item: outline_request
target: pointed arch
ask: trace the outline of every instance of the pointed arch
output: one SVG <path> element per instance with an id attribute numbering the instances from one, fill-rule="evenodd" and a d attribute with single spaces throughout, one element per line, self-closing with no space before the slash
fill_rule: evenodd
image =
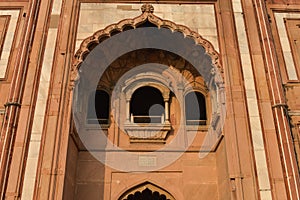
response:
<path id="1" fill-rule="evenodd" d="M 169 192 L 158 186 L 148 181 L 133 187 L 124 192 L 118 199 L 119 200 L 128 200 L 133 199 L 131 200 L 138 199 L 144 195 L 148 199 L 160 199 L 171 200 L 175 200 L 175 199 Z"/>
<path id="2" fill-rule="evenodd" d="M 161 19 L 152 14 L 154 12 L 149 9 L 142 12 L 143 14 L 133 19 L 123 20 L 116 24 L 111 25 L 102 30 L 98 31 L 92 36 L 84 40 L 81 45 L 74 58 L 73 70 L 70 74 L 70 86 L 74 88 L 74 105 L 84 105 L 78 96 L 84 96 L 90 90 L 99 86 L 99 81 L 106 69 L 129 52 L 138 51 L 143 51 L 149 49 L 161 50 L 172 53 L 176 56 L 182 58 L 178 64 L 188 62 L 195 71 L 198 71 L 203 78 L 205 83 L 211 91 L 211 108 L 212 114 L 210 122 L 211 132 L 214 136 L 216 144 L 222 137 L 222 129 L 225 119 L 225 113 L 226 109 L 225 102 L 225 93 L 223 71 L 220 64 L 219 54 L 216 52 L 211 43 L 204 39 L 197 33 L 184 26 L 176 24 L 170 21 Z M 162 142 L 166 139 L 167 132 L 171 130 L 171 124 L 168 123 L 164 130 L 160 132 L 158 136 L 152 134 L 157 133 L 156 126 L 152 129 L 148 129 L 151 137 L 154 136 L 156 142 L 158 137 Z M 74 108 L 74 122 L 78 127 L 82 126 L 81 119 L 81 115 L 78 109 Z M 116 87 L 116 81 L 107 86 L 115 90 L 117 94 L 121 94 L 121 87 Z M 83 131 L 81 134 L 84 145 L 94 148 L 88 140 L 84 141 Z M 126 105 L 125 115 L 129 118 L 128 101 L 123 101 Z M 171 64 L 168 69 L 176 68 L 182 71 L 183 67 Z M 176 87 L 180 90 L 184 87 L 183 79 Z M 134 133 L 127 133 L 134 139 L 141 138 Z M 99 131 L 104 141 L 107 137 L 103 131 Z M 205 153 L 208 148 L 213 148 L 214 143 L 210 142 L 210 147 L 205 146 Z M 163 148 L 170 148 L 174 143 L 170 142 Z M 120 71 L 124 74 L 122 70 L 128 66 L 123 65 Z M 130 126 L 131 130 L 137 130 L 135 126 Z M 159 58 L 163 59 L 163 55 L 159 54 Z M 99 139 L 97 134 L 93 140 Z M 145 28 L 138 28 L 143 24 Z M 178 141 L 181 137 L 175 137 Z M 158 26 L 153 28 L 153 24 Z M 145 61 L 143 64 L 150 63 Z M 110 140 L 107 144 L 111 145 Z M 137 65 L 131 65 L 133 68 Z M 132 57 L 130 60 L 136 58 Z M 117 33 L 124 32 L 121 34 Z"/>
<path id="3" fill-rule="evenodd" d="M 78 77 L 78 71 L 82 63 L 90 52 L 100 43 L 116 34 L 132 29 L 136 29 L 143 24 L 148 23 L 157 26 L 158 29 L 162 28 L 166 28 L 174 32 L 178 32 L 182 33 L 184 37 L 188 37 L 193 39 L 197 45 L 202 46 L 210 57 L 213 65 L 218 68 L 223 77 L 223 71 L 219 54 L 214 48 L 212 44 L 207 40 L 203 38 L 200 34 L 190 29 L 186 26 L 177 24 L 171 21 L 162 19 L 157 16 L 153 14 L 154 10 L 153 6 L 149 4 L 144 4 L 141 9 L 143 13 L 135 18 L 122 20 L 117 23 L 109 25 L 105 28 L 95 32 L 92 36 L 90 36 L 83 40 L 81 44 L 74 57 L 71 75 L 71 81 L 75 81 Z"/>

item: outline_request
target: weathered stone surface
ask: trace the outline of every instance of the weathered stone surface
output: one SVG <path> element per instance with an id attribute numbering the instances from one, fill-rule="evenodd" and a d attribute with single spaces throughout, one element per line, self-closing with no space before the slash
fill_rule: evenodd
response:
<path id="1" fill-rule="evenodd" d="M 299 176 L 296 155 L 300 161 L 300 72 L 299 44 L 300 3 L 294 0 L 249 1 L 245 0 L 188 2 L 184 1 L 168 1 L 144 5 L 136 1 L 122 3 L 108 0 L 104 3 L 88 0 L 76 1 L 42 0 L 38 8 L 35 0 L 0 1 L 0 137 L 0 187 L 4 188 L 1 199 L 121 199 L 129 199 L 129 195 L 150 190 L 171 199 L 267 199 L 294 200 L 299 199 Z M 99 135 L 99 126 L 87 123 L 88 95 L 82 94 L 73 99 L 75 85 L 84 82 L 82 78 L 89 73 L 79 67 L 98 44 L 113 35 L 131 28 L 137 28 L 147 21 L 161 29 L 165 27 L 172 32 L 182 32 L 182 37 L 193 42 L 181 47 L 188 52 L 197 45 L 203 46 L 203 55 L 190 54 L 201 63 L 207 58 L 212 62 L 205 62 L 200 73 L 186 60 L 179 55 L 165 50 L 141 49 L 121 56 L 110 64 L 98 82 L 97 88 L 105 90 L 111 96 L 115 90 L 121 94 L 112 100 L 107 123 L 101 125 L 106 137 L 99 148 L 97 138 L 89 140 L 94 145 L 92 150 L 86 147 L 79 136 L 82 131 L 87 135 Z M 165 109 L 159 124 L 152 126 L 134 124 L 130 118 L 129 102 L 136 89 L 145 86 L 157 88 L 161 93 Z M 187 125 L 184 107 L 185 95 L 194 90 L 205 95 L 207 120 L 199 127 Z M 130 166 L 137 162 L 140 169 L 123 171 L 104 164 L 94 157 L 98 151 L 107 151 L 103 159 L 108 162 L 117 158 L 114 147 L 139 155 L 137 159 L 122 161 L 119 165 Z M 160 71 L 156 68 L 126 79 L 123 75 L 139 66 L 150 62 L 163 65 L 170 70 Z M 157 151 L 162 152 L 166 159 L 179 152 L 179 158 L 161 168 L 148 172 L 148 168 L 158 166 L 161 161 L 157 155 L 147 155 Z M 226 103 L 226 115 L 224 127 L 220 127 L 221 118 L 212 118 L 221 115 L 215 109 Z M 217 122 L 215 129 L 222 129 L 221 136 L 206 138 L 211 133 L 210 124 Z M 203 74 L 213 74 L 220 71 L 221 76 L 208 80 Z M 77 103 L 80 116 L 73 115 L 72 101 Z M 77 116 L 81 121 L 82 129 L 77 129 L 73 122 Z M 161 135 L 154 134 L 162 124 L 167 124 Z M 140 41 L 129 38 L 132 46 Z M 225 90 L 226 97 L 218 95 L 221 90 Z M 141 131 L 135 128 L 146 129 L 141 137 Z M 184 84 L 180 78 L 184 78 L 188 84 Z M 221 86 L 216 89 L 211 83 Z M 163 149 L 169 145 L 174 145 L 169 149 Z"/>

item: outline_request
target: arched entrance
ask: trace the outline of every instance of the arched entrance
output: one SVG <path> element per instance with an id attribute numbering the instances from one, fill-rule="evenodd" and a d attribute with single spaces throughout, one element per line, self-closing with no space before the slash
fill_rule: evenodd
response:
<path id="1" fill-rule="evenodd" d="M 222 111 L 219 110 L 222 105 L 216 100 L 225 98 L 220 98 L 224 93 L 222 74 L 217 52 L 213 48 L 209 42 L 205 40 L 198 34 L 189 30 L 187 27 L 179 25 L 169 21 L 162 20 L 154 15 L 152 13 L 151 7 L 146 7 L 143 14 L 136 18 L 128 20 L 124 20 L 117 24 L 112 25 L 103 30 L 97 32 L 92 36 L 84 40 L 79 51 L 77 51 L 74 63 L 72 76 L 73 80 L 76 84 L 84 88 L 78 88 L 84 92 L 74 99 L 75 106 L 80 104 L 80 98 L 84 98 L 86 94 L 93 86 L 90 80 L 96 80 L 95 85 L 99 90 L 99 78 L 102 74 L 106 75 L 107 79 L 101 83 L 100 87 L 110 88 L 115 89 L 121 93 L 120 98 L 112 98 L 117 100 L 114 109 L 108 109 L 112 113 L 121 113 L 121 119 L 125 119 L 130 115 L 124 115 L 123 110 L 127 112 L 126 108 L 131 108 L 129 99 L 127 99 L 126 93 L 127 89 L 125 80 L 123 87 L 118 88 L 114 85 L 125 72 L 141 64 L 150 63 L 158 58 L 162 61 L 156 63 L 164 64 L 167 68 L 172 69 L 170 72 L 167 70 L 163 73 L 171 73 L 178 74 L 178 77 L 182 77 L 188 80 L 187 82 L 193 85 L 189 90 L 193 90 L 195 86 L 199 87 L 203 90 L 208 88 L 213 90 L 213 111 L 208 115 L 216 118 L 209 120 L 213 122 L 214 129 L 219 131 L 216 137 L 221 138 L 221 133 L 220 116 Z M 147 151 L 152 151 L 152 148 L 161 148 L 160 144 L 166 146 L 172 142 L 166 141 L 167 136 L 167 132 L 171 131 L 171 127 L 179 130 L 175 123 L 180 125 L 180 119 L 174 115 L 170 121 L 166 111 L 165 115 L 159 123 L 155 123 L 153 127 L 148 126 L 142 135 L 135 134 L 135 132 L 141 133 L 140 128 L 129 123 L 117 124 L 123 121 L 118 118 L 111 120 L 108 129 L 104 130 L 106 136 L 110 137 L 108 142 L 112 142 L 119 141 L 113 145 L 116 147 L 125 148 L 129 147 L 131 151 L 137 151 L 141 152 L 147 145 L 141 145 L 140 142 L 151 143 L 161 143 L 148 148 Z M 102 60 L 97 57 L 92 55 L 100 55 L 99 46 L 110 38 L 115 38 L 120 35 L 128 33 L 132 29 L 137 29 L 140 27 L 150 27 L 156 33 L 169 38 L 176 37 L 182 42 L 181 48 L 174 52 L 170 52 L 167 48 L 159 48 L 161 44 L 149 43 L 142 41 L 136 41 L 136 37 L 128 37 L 129 42 L 137 42 L 138 45 L 147 45 L 143 47 L 138 46 L 137 50 L 133 50 L 126 52 L 119 52 L 117 59 L 112 59 L 107 62 L 112 69 L 111 71 L 101 69 L 102 65 L 100 64 Z M 119 200 L 137 199 L 144 195 L 144 199 L 175 199 L 167 192 L 152 184 L 147 183 L 141 185 L 136 188 L 129 191 L 122 196 Z M 160 156 L 154 157 L 141 156 L 134 159 L 128 159 L 122 163 L 117 163 L 117 167 L 122 167 L 121 171 L 139 171 L 136 168 L 132 169 L 129 161 L 134 161 L 138 160 L 138 163 L 132 162 L 145 170 L 150 170 L 146 167 L 152 166 L 156 167 L 157 164 L 164 163 L 169 158 L 173 158 L 176 156 L 164 157 L 163 160 Z M 89 140 L 93 146 L 92 150 L 95 150 L 95 153 L 104 152 L 100 158 L 109 161 L 112 159 L 107 159 L 108 155 L 103 150 L 111 148 L 111 146 L 101 146 L 93 145 L 99 140 L 99 130 L 91 126 L 87 126 L 83 124 L 81 131 L 85 131 L 84 137 L 95 137 Z M 177 80 L 167 79 L 160 83 L 171 83 L 169 84 L 161 84 L 182 92 L 178 96 L 179 101 L 184 102 L 184 95 L 187 91 L 186 90 L 189 86 L 185 85 L 183 81 L 177 83 L 180 79 L 173 78 Z M 156 102 L 163 108 L 168 109 L 170 104 L 171 112 L 175 113 L 172 100 L 169 102 L 169 91 L 163 90 L 160 96 L 160 102 Z M 210 193 L 217 194 L 216 181 L 215 162 L 209 162 L 210 167 L 204 170 L 211 171 L 213 181 L 209 186 L 212 192 L 204 191 L 204 193 Z M 181 135 L 178 143 L 174 142 L 173 144 L 185 145 L 185 141 L 189 144 L 188 138 L 195 130 L 193 124 L 187 128 L 189 132 L 189 136 Z M 158 74 L 154 69 L 149 76 L 149 72 L 143 75 L 141 81 L 147 80 L 148 83 L 157 84 L 158 80 L 153 80 L 153 74 Z M 133 80 L 127 80 L 132 82 L 129 86 L 135 87 L 140 77 L 137 73 Z M 162 126 L 163 130 L 162 136 L 151 134 L 158 131 L 156 125 Z M 79 115 L 74 115 L 74 118 L 79 119 L 84 111 L 85 105 L 78 109 Z M 119 61 L 129 61 L 126 67 L 118 67 L 122 65 L 112 65 Z M 97 165 L 96 162 L 98 160 L 89 157 L 89 165 L 91 162 L 93 166 L 87 166 L 92 168 Z M 83 172 L 77 177 L 82 176 L 88 182 L 95 177 L 88 177 Z M 100 169 L 96 172 L 106 174 L 106 167 L 101 165 Z M 118 129 L 119 125 L 124 125 L 127 134 Z M 102 180 L 100 188 L 104 191 L 108 184 L 104 185 Z M 185 153 L 182 149 L 171 149 L 175 152 Z M 162 175 L 157 175 L 157 182 L 162 183 L 159 179 Z M 124 140 L 128 139 L 129 135 L 130 141 L 125 144 Z M 109 143 L 103 142 L 107 138 L 101 138 L 104 145 Z M 121 178 L 115 182 L 127 181 Z M 195 167 L 195 177 L 199 175 Z M 194 159 L 198 158 L 196 153 L 193 154 Z M 193 185 L 188 187 L 192 189 L 197 186 Z M 83 147 L 82 151 L 91 149 Z M 86 159 L 80 164 L 85 165 Z M 176 173 L 182 173 L 180 168 Z M 136 62 L 134 64 L 130 63 L 131 60 Z M 189 47 L 185 52 L 184 47 Z M 160 116 L 165 113 L 159 112 Z M 133 110 L 128 109 L 128 113 Z M 187 171 L 187 169 L 182 169 L 182 171 Z M 195 119 L 197 120 L 205 120 L 206 119 Z M 139 30 L 135 33 L 141 33 Z M 80 66 L 80 72 L 77 71 Z M 142 179 L 146 181 L 151 179 Z M 202 195 L 200 191 L 198 195 Z M 142 55 L 148 55 L 149 57 L 144 56 Z M 148 113 L 140 113 L 143 114 L 150 114 Z M 109 91 L 110 94 L 114 92 Z M 210 160 L 213 161 L 215 157 Z M 98 75 L 101 70 L 100 76 Z M 205 123 L 200 125 L 206 125 Z M 191 62 L 188 61 L 190 58 Z M 121 157 L 124 158 L 123 154 Z M 145 52 L 148 54 L 143 54 Z"/>
<path id="2" fill-rule="evenodd" d="M 170 193 L 163 189 L 149 182 L 145 182 L 128 190 L 123 194 L 121 196 L 118 200 L 175 200 L 175 199 Z"/>

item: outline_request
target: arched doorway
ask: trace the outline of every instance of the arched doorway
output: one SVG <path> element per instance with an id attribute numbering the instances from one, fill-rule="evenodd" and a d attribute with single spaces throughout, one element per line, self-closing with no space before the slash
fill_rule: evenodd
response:
<path id="1" fill-rule="evenodd" d="M 163 64 L 170 68 L 174 68 L 173 73 L 177 73 L 184 78 L 188 79 L 188 82 L 196 86 L 196 80 L 207 86 L 213 85 L 213 89 L 220 87 L 222 84 L 222 78 L 218 72 L 219 64 L 217 51 L 216 53 L 212 46 L 194 32 L 192 32 L 185 27 L 175 24 L 171 22 L 162 20 L 153 15 L 151 11 L 147 11 L 140 17 L 134 18 L 135 22 L 131 24 L 129 20 L 113 26 L 116 30 L 106 29 L 108 30 L 99 31 L 82 43 L 81 48 L 76 55 L 75 72 L 80 66 L 81 70 L 77 75 L 73 74 L 72 78 L 84 88 L 90 89 L 92 86 L 91 80 L 96 80 L 94 84 L 98 84 L 97 88 L 102 86 L 113 89 L 117 88 L 117 91 L 123 95 L 117 96 L 120 98 L 114 98 L 117 106 L 110 112 L 121 113 L 121 118 L 116 118 L 117 120 L 122 119 L 119 122 L 129 116 L 125 108 L 132 108 L 133 104 L 127 107 L 127 104 L 130 105 L 130 99 L 126 95 L 127 87 L 123 91 L 122 87 L 116 88 L 115 84 L 124 73 L 133 68 L 141 64 L 150 63 L 158 63 Z M 145 47 L 141 47 L 135 50 L 128 49 L 128 52 L 119 52 L 117 59 L 114 60 L 108 56 L 110 65 L 111 71 L 102 69 L 101 60 L 98 56 L 93 57 L 93 55 L 99 55 L 99 48 L 104 40 L 103 38 L 115 38 L 129 32 L 130 27 L 136 28 L 135 32 L 130 32 L 136 34 L 143 34 L 140 28 L 144 23 L 146 27 L 154 27 L 149 25 L 149 22 L 154 23 L 156 27 L 150 30 L 167 39 L 177 38 L 181 43 L 183 48 L 176 49 L 172 52 L 160 47 L 160 44 L 152 43 L 152 39 L 145 36 L 144 40 L 138 41 L 141 46 L 145 45 Z M 130 151 L 144 151 L 144 147 L 148 148 L 147 151 L 152 150 L 151 148 L 159 148 L 164 145 L 169 144 L 164 133 L 159 136 L 152 134 L 156 137 L 145 137 L 151 131 L 156 127 L 141 128 L 148 131 L 146 134 L 136 136 L 128 131 L 129 130 L 140 131 L 138 126 L 132 127 L 127 127 L 133 125 L 125 121 L 124 126 L 127 131 L 127 135 L 121 130 L 116 128 L 120 123 L 116 123 L 112 121 L 112 125 L 109 130 L 105 130 L 105 134 L 109 137 L 110 141 L 117 141 L 116 144 L 122 148 L 131 148 Z M 100 191 L 96 194 L 102 194 L 106 191 L 108 187 L 117 188 L 117 186 L 109 186 L 109 184 L 101 184 L 105 181 L 100 180 L 105 173 L 109 174 L 109 169 L 98 163 L 96 159 L 92 158 L 84 152 L 85 149 L 80 149 L 81 153 L 80 164 L 89 166 L 79 166 L 76 170 L 81 172 L 75 176 L 79 186 L 81 183 L 81 175 L 85 181 L 96 187 L 93 180 L 96 176 L 90 177 L 83 173 L 84 167 L 99 168 L 97 172 L 99 174 L 98 178 L 99 184 L 97 189 L 91 189 L 93 192 Z M 132 199 L 156 199 L 174 199 L 169 193 L 162 189 L 149 183 L 144 183 L 127 191 L 120 198 L 117 196 L 111 199 L 127 200 Z M 200 183 L 193 184 L 186 189 L 182 189 L 180 183 L 177 184 L 177 188 L 180 188 L 180 195 L 188 197 L 191 191 L 197 188 L 198 193 L 196 196 L 203 196 L 211 194 L 215 194 L 213 199 L 217 198 L 217 178 L 215 171 L 215 162 L 210 162 L 209 167 L 204 170 L 207 173 L 212 174 L 213 183 L 209 185 L 210 191 L 203 191 L 199 189 Z M 136 159 L 138 167 L 150 167 L 162 162 L 160 161 L 161 157 L 145 157 L 141 156 Z M 93 127 L 86 128 L 83 123 L 83 127 L 81 130 L 86 131 L 84 137 L 96 137 L 88 140 L 94 145 L 94 141 L 97 141 L 99 137 L 98 130 Z M 149 96 L 159 96 L 160 101 L 154 103 L 159 105 L 166 110 L 169 106 L 164 106 L 168 100 L 166 93 L 161 91 L 161 94 L 157 95 L 159 91 Z M 175 88 L 175 91 L 181 91 L 179 98 L 184 99 L 185 90 L 188 88 L 186 84 L 162 84 Z M 139 90 L 137 88 L 136 92 L 142 91 L 142 95 L 149 94 L 154 89 L 148 86 L 150 81 L 153 85 L 154 84 L 160 81 L 151 82 L 155 71 L 154 69 L 152 74 L 148 79 L 144 79 L 148 84 L 147 88 L 145 84 L 142 89 L 146 88 L 151 89 L 151 91 Z M 180 118 L 176 116 L 175 110 L 177 106 L 173 106 L 170 114 L 173 114 L 171 123 L 176 124 L 174 123 L 180 124 Z M 111 184 L 117 183 L 128 180 L 128 177 L 121 177 L 120 179 L 112 180 Z M 101 152 L 104 148 L 102 149 L 97 146 L 93 146 L 91 149 L 96 153 Z M 88 90 L 82 89 L 82 94 L 78 93 L 78 97 L 85 97 Z M 112 72 L 107 74 L 107 81 L 101 81 L 102 74 L 106 74 L 106 72 Z M 139 113 L 142 109 L 138 108 L 135 114 L 146 115 L 150 115 L 147 112 Z M 118 167 L 126 167 L 128 163 L 126 162 L 118 163 Z M 177 169 L 178 173 L 189 171 L 192 171 L 189 169 Z M 135 37 L 128 37 L 132 43 L 137 42 Z M 164 187 L 166 186 L 161 179 L 157 178 L 159 183 Z M 193 177 L 196 177 L 198 169 L 195 167 Z M 137 80 L 131 80 L 134 83 L 132 87 L 136 88 Z M 192 153 L 193 159 L 199 158 L 197 156 L 193 151 Z M 83 115 L 78 111 L 78 115 L 73 115 L 79 118 Z M 184 47 L 194 47 L 192 48 L 187 48 L 189 51 L 183 51 Z M 224 91 L 220 89 L 216 95 L 222 95 L 221 92 Z M 117 194 L 118 190 L 110 194 L 111 196 Z M 170 101 L 171 105 L 177 105 L 172 102 L 175 98 L 175 97 Z M 162 123 L 164 129 L 166 124 L 167 125 L 171 126 L 171 124 Z M 106 154 L 100 158 L 108 158 L 108 154 Z M 191 74 L 191 76 L 183 75 L 185 72 Z M 128 109 L 128 113 L 136 111 Z M 178 176 L 172 174 L 169 179 L 174 180 L 171 176 Z M 130 80 L 127 81 L 123 82 L 125 86 Z M 176 136 L 173 132 L 170 138 Z M 190 35 L 190 39 L 183 36 Z M 135 93 L 133 93 L 133 100 L 135 100 Z M 216 115 L 220 114 L 214 109 Z M 165 131 L 171 131 L 170 126 L 169 128 Z M 144 177 L 142 180 L 150 180 Z M 81 186 L 85 192 L 85 186 Z M 167 78 L 163 83 L 169 81 Z M 173 33 L 171 30 L 178 30 Z M 99 70 L 104 70 L 100 73 L 99 75 Z M 214 108 L 219 108 L 215 104 Z M 194 42 L 198 43 L 195 47 Z M 76 196 L 79 192 L 75 191 Z M 216 98 L 213 103 L 216 104 Z M 148 104 L 152 106 L 153 102 Z M 128 22 L 128 26 L 124 25 Z M 80 76 L 80 80 L 76 79 Z M 78 102 L 80 102 L 80 98 L 78 98 Z M 77 109 L 80 111 L 85 109 Z M 128 143 L 128 135 L 130 136 Z M 147 145 L 147 143 L 151 143 L 151 145 Z M 86 162 L 87 156 L 89 160 Z M 185 177 L 184 173 L 181 177 Z M 157 59 L 162 60 L 157 62 Z M 179 128 L 174 126 L 174 129 Z M 166 28 L 159 28 L 164 26 Z M 128 61 L 135 61 L 133 62 L 126 62 Z M 190 132 L 195 131 L 191 129 Z M 184 142 L 178 143 L 180 145 Z M 160 178 L 162 176 L 157 174 Z M 183 192 L 187 193 L 182 195 Z M 127 65 L 121 65 L 125 63 Z M 140 78 L 138 75 L 136 78 Z M 98 82 L 100 76 L 100 82 Z M 161 115 L 163 112 L 159 112 Z M 212 157 L 216 157 L 214 154 Z"/>
<path id="2" fill-rule="evenodd" d="M 128 190 L 123 194 L 121 196 L 118 200 L 175 200 L 175 199 L 170 193 L 163 189 L 149 182 L 145 182 Z"/>

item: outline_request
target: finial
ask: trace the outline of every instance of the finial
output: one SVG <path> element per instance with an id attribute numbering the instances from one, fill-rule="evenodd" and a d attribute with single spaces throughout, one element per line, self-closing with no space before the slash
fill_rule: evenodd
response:
<path id="1" fill-rule="evenodd" d="M 154 11 L 154 7 L 150 4 L 143 4 L 141 8 L 142 13 L 146 12 L 151 13 L 155 12 Z"/>

